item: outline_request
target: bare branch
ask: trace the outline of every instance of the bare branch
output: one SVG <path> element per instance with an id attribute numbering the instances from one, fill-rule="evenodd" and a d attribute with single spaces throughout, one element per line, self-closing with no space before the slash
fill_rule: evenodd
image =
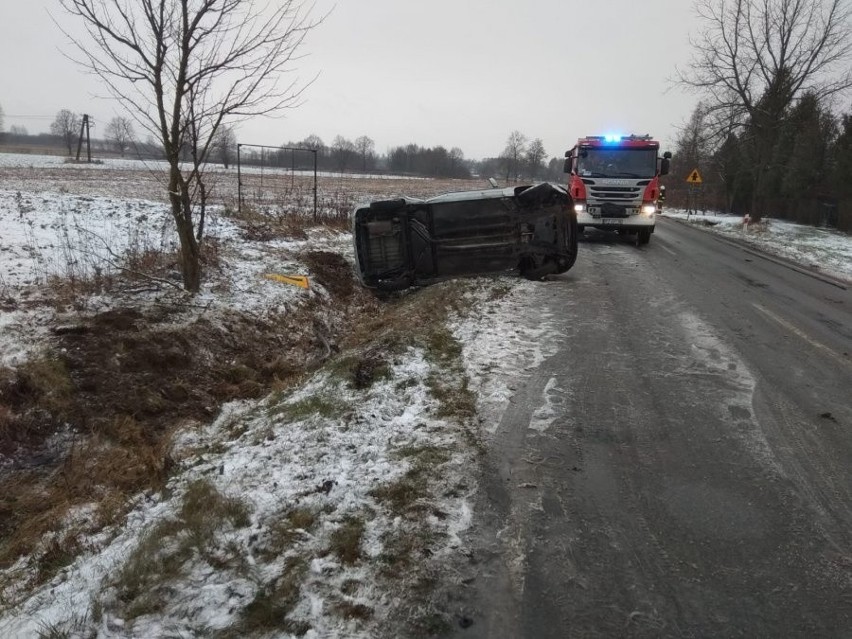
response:
<path id="1" fill-rule="evenodd" d="M 161 142 L 169 167 L 166 188 L 180 239 L 185 286 L 196 291 L 200 283 L 199 245 L 193 233 L 196 214 L 203 212 L 208 191 L 204 183 L 204 171 L 219 130 L 227 121 L 259 115 L 271 115 L 298 105 L 305 87 L 311 85 L 291 76 L 306 36 L 326 18 L 312 19 L 313 7 L 309 0 L 279 0 L 270 6 L 255 0 L 59 0 L 60 6 L 83 23 L 87 38 L 69 38 L 76 51 L 76 61 L 100 77 L 111 94 L 131 108 L 134 119 Z M 189 169 L 181 163 L 190 158 Z"/>
<path id="2" fill-rule="evenodd" d="M 678 71 L 678 82 L 706 96 L 708 113 L 722 112 L 736 116 L 730 119 L 731 131 L 755 125 L 762 119 L 776 117 L 785 111 L 805 92 L 823 99 L 852 88 L 852 73 L 849 63 L 852 58 L 852 29 L 850 0 L 698 0 L 697 13 L 704 26 L 697 38 L 692 40 L 694 53 L 688 69 Z"/>

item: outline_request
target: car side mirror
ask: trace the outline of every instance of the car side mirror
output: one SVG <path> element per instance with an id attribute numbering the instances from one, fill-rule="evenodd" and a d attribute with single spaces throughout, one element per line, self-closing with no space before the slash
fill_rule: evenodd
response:
<path id="1" fill-rule="evenodd" d="M 571 171 L 571 158 L 566 158 L 564 161 L 563 169 L 563 173 L 570 173 Z"/>
<path id="2" fill-rule="evenodd" d="M 663 159 L 661 160 L 660 169 L 660 175 L 663 176 L 669 174 L 670 168 L 670 159 L 664 155 Z M 668 152 L 667 155 L 671 155 Z"/>

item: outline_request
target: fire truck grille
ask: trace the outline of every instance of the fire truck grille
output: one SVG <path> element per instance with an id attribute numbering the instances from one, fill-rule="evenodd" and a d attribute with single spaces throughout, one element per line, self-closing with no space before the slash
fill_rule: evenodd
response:
<path id="1" fill-rule="evenodd" d="M 641 187 L 596 186 L 590 186 L 589 193 L 591 198 L 597 200 L 620 201 L 634 201 L 641 198 Z"/>

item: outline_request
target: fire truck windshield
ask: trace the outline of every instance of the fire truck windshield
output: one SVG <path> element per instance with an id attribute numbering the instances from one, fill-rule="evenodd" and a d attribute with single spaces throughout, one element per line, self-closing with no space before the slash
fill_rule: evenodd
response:
<path id="1" fill-rule="evenodd" d="M 653 178 L 657 172 L 657 149 L 640 149 L 610 148 L 606 149 L 591 148 L 579 150 L 577 161 L 576 173 L 582 177 L 640 178 Z"/>

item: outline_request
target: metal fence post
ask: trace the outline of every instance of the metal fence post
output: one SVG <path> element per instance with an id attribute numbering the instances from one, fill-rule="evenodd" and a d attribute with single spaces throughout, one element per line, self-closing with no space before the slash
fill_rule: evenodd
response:
<path id="1" fill-rule="evenodd" d="M 241 214 L 244 201 L 244 187 L 242 179 L 242 147 L 260 150 L 259 161 L 255 151 L 250 151 L 246 158 L 247 166 L 260 166 L 260 191 L 257 197 L 262 199 L 262 192 L 266 175 L 264 171 L 267 159 L 271 160 L 270 169 L 280 168 L 286 169 L 286 161 L 285 152 L 291 151 L 290 173 L 294 181 L 296 172 L 295 157 L 296 152 L 305 153 L 309 152 L 313 154 L 313 195 L 314 205 L 313 220 L 318 222 L 318 151 L 314 149 L 297 147 L 278 147 L 265 145 L 237 143 L 238 202 L 238 207 Z M 269 179 L 272 184 L 270 188 L 275 190 L 276 174 L 274 170 L 269 174 Z M 248 179 L 249 184 L 254 183 L 251 175 Z M 302 172 L 310 169 L 305 167 Z"/>
<path id="2" fill-rule="evenodd" d="M 313 217 L 315 223 L 318 219 L 317 198 L 317 156 L 318 154 L 316 149 L 313 149 L 314 171 L 313 197 L 314 201 L 314 208 Z"/>
<path id="3" fill-rule="evenodd" d="M 240 150 L 241 144 L 237 144 L 237 158 L 238 198 L 238 212 L 241 216 L 242 212 L 242 193 L 241 170 L 241 161 Z"/>

